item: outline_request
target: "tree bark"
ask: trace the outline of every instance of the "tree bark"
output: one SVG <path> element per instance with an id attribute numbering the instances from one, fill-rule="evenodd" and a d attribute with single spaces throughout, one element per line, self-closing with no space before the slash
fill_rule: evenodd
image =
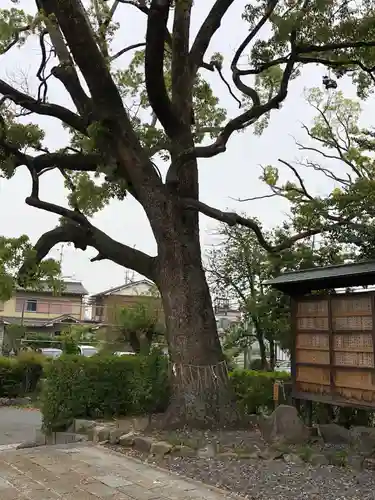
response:
<path id="1" fill-rule="evenodd" d="M 274 340 L 269 340 L 270 350 L 270 371 L 274 371 L 275 370 L 276 362 L 276 351 L 275 344 Z"/>
<path id="2" fill-rule="evenodd" d="M 255 335 L 257 339 L 259 346 L 262 369 L 266 371 L 268 369 L 267 354 L 265 345 L 264 340 L 263 332 L 260 329 L 256 328 L 255 331 Z"/>
<path id="3" fill-rule="evenodd" d="M 174 206 L 168 223 L 164 220 L 164 237 L 158 234 L 159 258 L 159 285 L 164 309 L 166 325 L 166 335 L 171 361 L 172 401 L 164 423 L 167 427 L 180 427 L 186 425 L 193 427 L 206 428 L 224 427 L 238 422 L 238 414 L 229 382 L 226 364 L 219 339 L 210 294 L 202 264 L 197 215 L 181 216 Z"/>

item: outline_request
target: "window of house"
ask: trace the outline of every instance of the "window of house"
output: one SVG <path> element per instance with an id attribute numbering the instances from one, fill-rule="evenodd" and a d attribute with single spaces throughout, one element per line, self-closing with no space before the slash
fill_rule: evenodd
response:
<path id="1" fill-rule="evenodd" d="M 27 300 L 26 305 L 26 311 L 29 312 L 36 312 L 37 310 L 37 301 L 35 300 Z"/>

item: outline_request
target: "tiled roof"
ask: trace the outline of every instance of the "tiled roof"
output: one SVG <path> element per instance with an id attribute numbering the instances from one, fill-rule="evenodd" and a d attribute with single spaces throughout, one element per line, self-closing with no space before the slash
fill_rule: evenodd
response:
<path id="1" fill-rule="evenodd" d="M 107 295 L 115 295 L 116 293 L 131 287 L 143 284 L 151 286 L 155 286 L 153 282 L 146 279 L 142 279 L 144 280 L 135 281 L 125 284 L 120 285 L 103 291 L 92 295 L 91 294 L 91 298 L 100 297 L 98 296 Z"/>
<path id="2" fill-rule="evenodd" d="M 69 315 L 64 315 L 54 318 L 26 318 L 24 317 L 22 322 L 24 326 L 34 327 L 53 326 L 54 324 L 66 322 L 81 323 L 83 322 Z M 0 324 L 21 324 L 21 317 L 10 317 L 2 316 L 0 319 Z"/>
<path id="3" fill-rule="evenodd" d="M 319 267 L 291 272 L 285 273 L 276 278 L 263 283 L 290 294 L 315 290 L 331 288 L 342 288 L 360 286 L 365 286 L 375 284 L 375 261 L 367 261 L 351 264 L 343 264 L 323 267 Z"/>
<path id="4" fill-rule="evenodd" d="M 81 282 L 75 281 L 65 281 L 64 279 L 61 294 L 64 295 L 78 295 L 82 296 L 88 294 L 88 292 L 85 288 Z M 52 290 L 50 286 L 46 283 L 41 283 L 41 291 L 46 292 L 52 292 Z M 17 291 L 23 291 L 24 289 L 20 287 Z"/>

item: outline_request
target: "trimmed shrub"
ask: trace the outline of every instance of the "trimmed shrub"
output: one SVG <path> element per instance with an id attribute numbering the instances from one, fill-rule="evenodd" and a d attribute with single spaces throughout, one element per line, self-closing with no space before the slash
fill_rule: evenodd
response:
<path id="1" fill-rule="evenodd" d="M 273 391 L 274 381 L 279 380 L 287 382 L 291 379 L 291 374 L 284 372 L 266 372 L 246 370 L 239 369 L 232 372 L 230 376 L 232 384 L 239 406 L 240 410 L 247 414 L 251 414 L 260 413 L 266 411 L 270 411 L 274 410 Z"/>
<path id="2" fill-rule="evenodd" d="M 21 397 L 25 395 L 33 393 L 43 372 L 43 358 L 33 353 L 23 353 L 14 358 L 0 357 L 0 397 Z"/>
<path id="3" fill-rule="evenodd" d="M 108 418 L 119 416 L 142 414 L 147 414 L 159 411 L 164 411 L 169 401 L 167 359 L 156 352 L 148 356 L 100 356 L 86 357 L 65 355 L 55 360 L 46 367 L 46 379 L 44 383 L 42 397 L 42 408 L 44 427 L 50 431 L 58 431 L 66 428 L 72 423 L 74 418 Z"/>

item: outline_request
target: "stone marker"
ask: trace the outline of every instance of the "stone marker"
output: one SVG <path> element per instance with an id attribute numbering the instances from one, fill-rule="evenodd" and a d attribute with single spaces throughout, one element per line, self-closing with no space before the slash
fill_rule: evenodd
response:
<path id="1" fill-rule="evenodd" d="M 270 416 L 259 420 L 259 427 L 263 437 L 269 443 L 275 442 L 296 443 L 301 443 L 307 441 L 309 434 L 308 430 L 301 420 L 295 407 L 280 404 Z"/>

